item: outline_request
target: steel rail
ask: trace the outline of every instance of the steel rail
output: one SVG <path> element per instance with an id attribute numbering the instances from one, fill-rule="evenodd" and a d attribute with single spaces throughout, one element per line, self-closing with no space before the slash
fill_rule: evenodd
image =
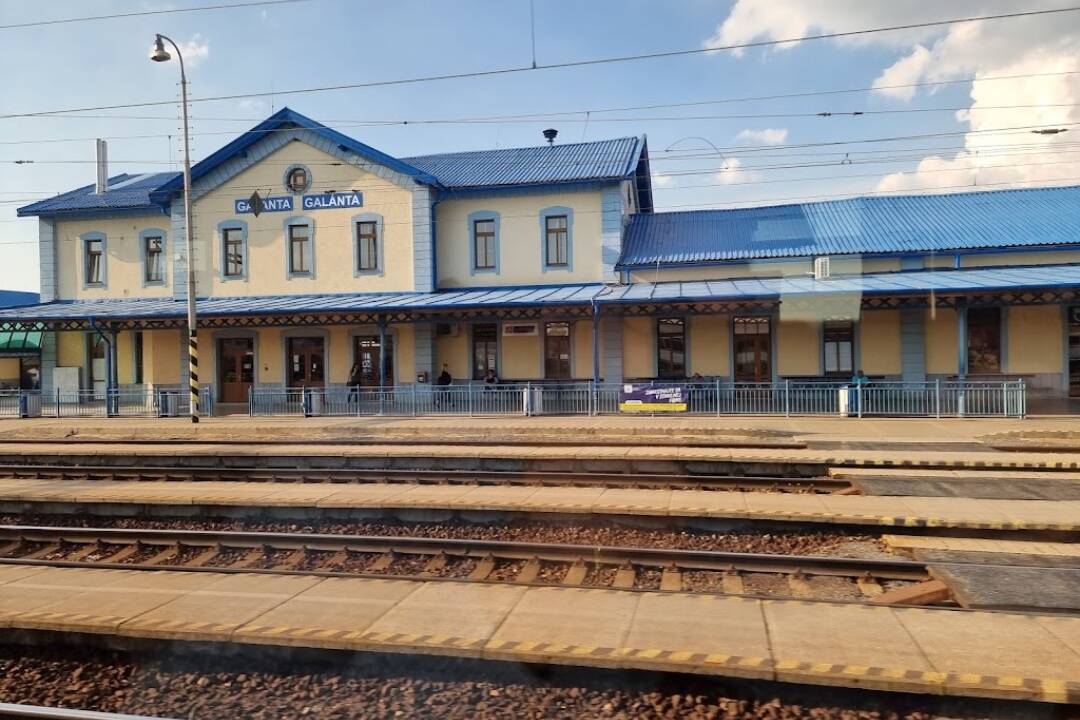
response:
<path id="1" fill-rule="evenodd" d="M 410 536 L 362 536 L 197 530 L 46 527 L 42 526 L 0 526 L 0 541 L 8 545 L 17 541 L 53 544 L 99 544 L 173 546 L 272 551 L 276 550 L 338 552 L 482 558 L 489 557 L 501 560 L 532 560 L 569 563 L 584 561 L 590 564 L 715 571 L 822 575 L 918 581 L 927 579 L 927 563 L 907 560 L 889 560 L 713 551 L 556 544 L 512 541 L 431 538 Z M 75 563 L 79 565 L 110 565 L 134 569 L 136 564 L 90 562 Z M 40 559 L 0 558 L 3 563 L 26 560 L 26 564 L 42 563 Z M 185 566 L 153 565 L 145 567 L 176 569 Z M 212 570 L 230 570 L 228 566 L 217 568 L 207 565 Z M 252 568 L 234 568 L 248 572 Z"/>
<path id="2" fill-rule="evenodd" d="M 781 489 L 788 487 L 804 491 L 835 491 L 852 487 L 850 480 L 824 476 L 805 478 L 793 478 L 774 476 L 696 475 L 553 471 L 446 470 L 351 468 L 266 468 L 119 466 L 85 466 L 0 464 L 0 478 L 37 479 L 160 481 L 226 481 L 312 483 L 358 483 L 403 482 L 429 484 L 604 486 L 641 488 L 720 489 Z"/>
<path id="3" fill-rule="evenodd" d="M 34 718 L 40 720 L 169 720 L 166 718 L 153 716 L 124 714 L 53 707 L 5 703 L 0 703 L 0 718 Z"/>

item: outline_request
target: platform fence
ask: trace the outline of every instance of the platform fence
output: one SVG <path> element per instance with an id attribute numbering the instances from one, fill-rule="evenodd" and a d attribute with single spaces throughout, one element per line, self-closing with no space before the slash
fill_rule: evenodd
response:
<path id="1" fill-rule="evenodd" d="M 873 382 L 859 383 L 782 381 L 769 383 L 737 383 L 718 381 L 675 383 L 633 383 L 634 387 L 678 388 L 685 409 L 680 408 L 676 414 L 703 415 L 843 416 L 856 417 L 1026 417 L 1026 388 L 1024 381 L 978 382 L 937 380 L 924 382 Z M 621 405 L 624 384 L 569 383 L 511 383 L 492 385 L 478 383 L 443 386 L 417 385 L 381 388 L 340 386 L 289 388 L 259 385 L 250 389 L 249 410 L 252 416 L 306 416 L 310 417 L 463 415 L 480 416 L 604 415 L 631 412 L 635 408 Z M 659 409 L 637 414 L 673 414 Z"/>
<path id="2" fill-rule="evenodd" d="M 117 417 L 175 417 L 189 414 L 189 394 L 178 385 L 150 387 L 131 386 L 102 390 L 56 390 L 49 392 L 37 390 L 12 390 L 0 391 L 0 417 L 96 418 Z M 201 386 L 200 391 L 200 412 L 204 415 L 212 415 L 214 410 L 214 390 L 212 386 Z"/>

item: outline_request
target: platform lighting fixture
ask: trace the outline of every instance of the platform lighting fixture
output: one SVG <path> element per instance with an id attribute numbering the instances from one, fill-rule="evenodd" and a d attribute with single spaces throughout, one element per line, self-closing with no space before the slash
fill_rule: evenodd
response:
<path id="1" fill-rule="evenodd" d="M 190 142 L 188 115 L 187 82 L 185 67 L 180 49 L 172 39 L 161 34 L 156 34 L 154 44 L 149 57 L 153 62 L 165 62 L 170 60 L 172 56 L 165 46 L 165 40 L 171 45 L 176 54 L 180 69 L 184 156 L 183 173 L 184 216 L 187 262 L 187 315 L 189 371 L 189 412 L 192 423 L 199 423 L 199 397 L 198 352 L 196 314 L 195 259 L 193 243 L 193 231 L 190 189 L 191 185 Z"/>

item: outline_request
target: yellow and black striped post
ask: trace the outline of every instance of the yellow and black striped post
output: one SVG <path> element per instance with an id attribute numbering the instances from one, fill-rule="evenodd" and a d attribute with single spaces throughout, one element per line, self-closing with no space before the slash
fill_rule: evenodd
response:
<path id="1" fill-rule="evenodd" d="M 189 329 L 188 338 L 189 376 L 190 410 L 191 420 L 194 423 L 198 423 L 200 410 L 199 403 L 200 387 L 198 373 L 198 351 L 197 330 L 193 327 Z"/>

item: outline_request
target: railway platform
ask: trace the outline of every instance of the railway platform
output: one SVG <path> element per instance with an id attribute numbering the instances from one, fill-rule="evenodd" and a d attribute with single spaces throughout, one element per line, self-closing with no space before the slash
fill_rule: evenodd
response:
<path id="1" fill-rule="evenodd" d="M 237 467 L 288 467 L 300 458 L 323 467 L 493 468 L 526 470 L 536 468 L 576 471 L 665 472 L 707 471 L 718 468 L 743 467 L 801 468 L 806 472 L 824 473 L 836 468 L 902 468 L 969 470 L 1026 470 L 1064 472 L 1080 471 L 1080 453 L 1010 452 L 946 449 L 847 449 L 817 450 L 809 448 L 709 447 L 676 444 L 657 446 L 619 443 L 617 439 L 599 438 L 590 445 L 484 444 L 480 438 L 472 442 L 446 443 L 430 437 L 398 443 L 280 440 L 269 441 L 104 441 L 0 442 L 0 464 L 60 461 L 90 466 L 120 462 L 131 465 L 168 463 L 175 467 L 206 465 L 224 458 Z"/>
<path id="2" fill-rule="evenodd" d="M 66 507 L 86 510 L 98 506 L 112 510 L 148 510 L 162 514 L 255 514 L 288 511 L 300 515 L 431 511 L 447 513 L 506 513 L 630 515 L 677 519 L 764 520 L 888 527 L 919 527 L 1068 532 L 1080 530 L 1080 501 L 1014 500 L 938 497 L 834 495 L 591 487 L 537 487 L 533 486 L 421 485 L 406 483 L 294 483 L 187 481 L 48 480 L 0 478 L 0 507 L 19 513 L 29 507 L 44 511 Z"/>
<path id="3" fill-rule="evenodd" d="M 882 690 L 1031 700 L 1060 703 L 1080 701 L 1080 618 L 1026 613 L 868 606 L 835 602 L 809 602 L 708 595 L 548 587 L 497 586 L 459 581 L 388 580 L 191 572 L 53 568 L 0 565 L 0 627 L 13 630 L 52 631 L 159 640 L 255 644 L 362 651 L 445 655 L 510 661 L 672 671 L 810 684 L 857 686 Z"/>

